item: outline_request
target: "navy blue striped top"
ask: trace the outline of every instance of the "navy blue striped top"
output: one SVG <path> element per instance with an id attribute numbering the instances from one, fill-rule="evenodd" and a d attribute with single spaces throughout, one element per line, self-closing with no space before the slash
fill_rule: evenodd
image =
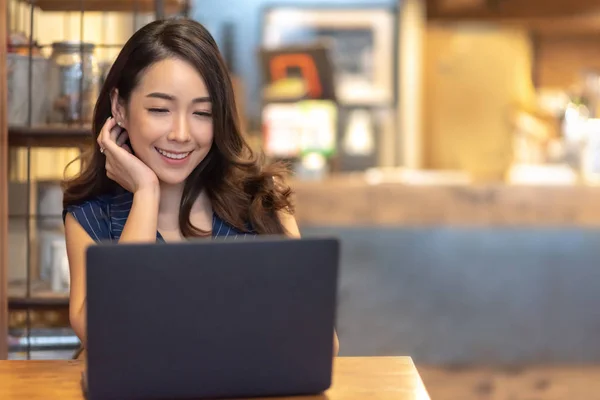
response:
<path id="1" fill-rule="evenodd" d="M 71 214 L 96 243 L 111 242 L 119 240 L 132 207 L 133 199 L 133 194 L 129 192 L 119 193 L 121 194 L 104 195 L 77 205 L 67 207 L 63 212 L 63 221 L 67 214 Z M 242 232 L 233 227 L 213 213 L 212 232 L 212 237 L 238 239 L 255 238 L 257 233 L 250 233 Z M 157 242 L 165 242 L 158 231 L 157 232 Z"/>

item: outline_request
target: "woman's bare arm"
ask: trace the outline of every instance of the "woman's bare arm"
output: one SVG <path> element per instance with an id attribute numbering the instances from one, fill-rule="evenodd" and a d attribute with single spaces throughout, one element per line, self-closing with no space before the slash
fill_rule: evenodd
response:
<path id="1" fill-rule="evenodd" d="M 294 238 L 300 238 L 301 236 L 297 223 L 293 215 L 283 211 L 279 212 L 279 218 L 288 236 Z M 334 349 L 334 356 L 337 356 L 339 352 L 339 340 L 337 334 L 334 329 L 334 339 L 333 337 L 334 343 L 333 347 Z"/>
<path id="2" fill-rule="evenodd" d="M 86 317 L 85 306 L 86 292 L 86 281 L 85 258 L 86 249 L 95 242 L 75 219 L 71 214 L 67 214 L 65 222 L 65 232 L 67 251 L 70 269 L 70 304 L 69 315 L 72 328 L 85 348 Z"/>
<path id="3" fill-rule="evenodd" d="M 96 243 L 94 241 L 72 215 L 68 214 L 65 221 L 65 233 L 70 270 L 70 324 L 85 348 L 86 344 L 86 280 L 85 257 L 87 247 Z M 158 210 L 158 191 L 149 190 L 145 192 L 139 192 L 135 194 L 131 210 L 118 243 L 152 243 L 156 241 Z"/>

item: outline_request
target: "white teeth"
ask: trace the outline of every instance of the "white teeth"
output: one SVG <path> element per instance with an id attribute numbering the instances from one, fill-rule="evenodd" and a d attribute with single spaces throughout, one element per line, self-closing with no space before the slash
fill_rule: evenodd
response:
<path id="1" fill-rule="evenodd" d="M 161 149 L 157 148 L 156 149 L 157 151 L 164 156 L 168 158 L 176 160 L 180 160 L 186 158 L 190 153 L 191 152 L 183 153 L 177 153 L 179 154 L 167 152 Z"/>

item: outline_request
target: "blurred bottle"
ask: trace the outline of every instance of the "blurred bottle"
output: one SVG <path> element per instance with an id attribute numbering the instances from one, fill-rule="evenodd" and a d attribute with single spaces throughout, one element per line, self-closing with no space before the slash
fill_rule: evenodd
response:
<path id="1" fill-rule="evenodd" d="M 581 165 L 581 173 L 585 182 L 591 184 L 600 184 L 600 119 L 597 118 L 587 120 L 586 140 L 582 150 Z"/>
<path id="2" fill-rule="evenodd" d="M 374 136 L 372 120 L 371 116 L 368 110 L 354 110 L 350 116 L 343 142 L 344 151 L 349 155 L 354 156 L 366 156 L 371 155 L 374 151 Z"/>
<path id="3" fill-rule="evenodd" d="M 581 168 L 582 153 L 587 137 L 587 122 L 590 116 L 589 109 L 580 96 L 573 96 L 571 100 L 566 107 L 562 121 L 562 131 L 564 146 L 564 157 L 568 165 L 577 170 Z"/>
<path id="4" fill-rule="evenodd" d="M 582 74 L 581 86 L 582 88 L 582 102 L 587 106 L 590 118 L 596 118 L 600 117 L 600 74 L 594 70 L 584 70 Z"/>

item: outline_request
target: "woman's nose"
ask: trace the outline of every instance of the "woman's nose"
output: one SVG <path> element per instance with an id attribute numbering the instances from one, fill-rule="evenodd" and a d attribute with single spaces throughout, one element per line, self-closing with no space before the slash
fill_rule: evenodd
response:
<path id="1" fill-rule="evenodd" d="M 191 139 L 188 123 L 185 120 L 185 118 L 181 118 L 183 119 L 176 123 L 168 137 L 168 139 L 173 141 L 185 143 L 183 142 L 189 142 Z"/>

